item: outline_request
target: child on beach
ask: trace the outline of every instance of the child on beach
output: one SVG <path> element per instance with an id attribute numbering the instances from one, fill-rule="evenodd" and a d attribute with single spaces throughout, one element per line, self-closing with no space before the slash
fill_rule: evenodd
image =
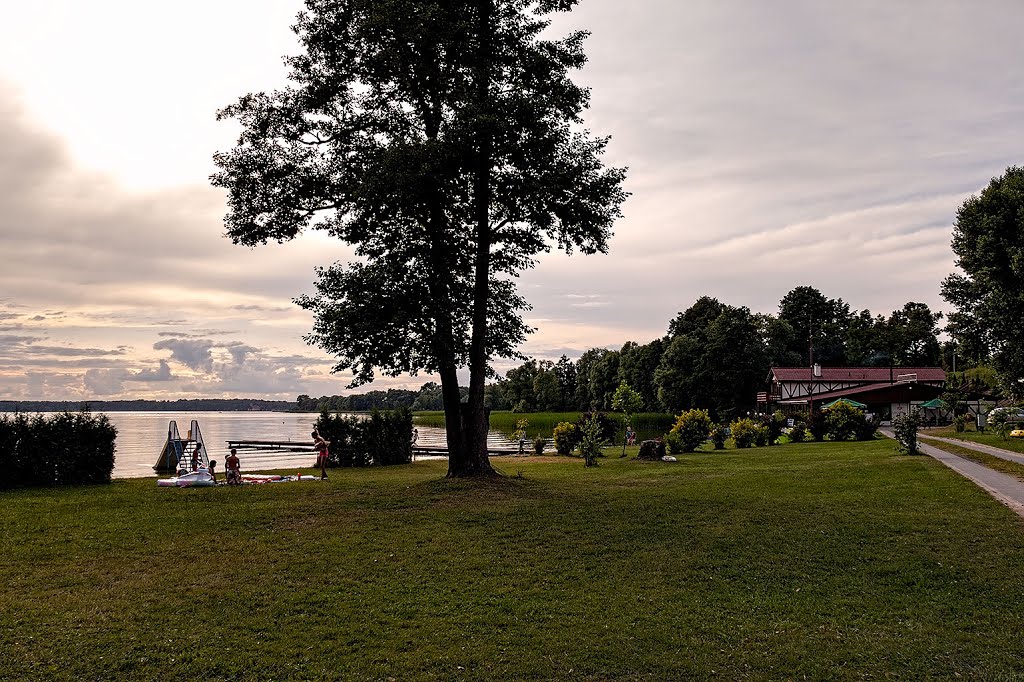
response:
<path id="1" fill-rule="evenodd" d="M 225 460 L 227 485 L 237 485 L 241 483 L 240 468 L 240 462 L 237 454 L 236 449 L 232 448 L 229 455 Z"/>

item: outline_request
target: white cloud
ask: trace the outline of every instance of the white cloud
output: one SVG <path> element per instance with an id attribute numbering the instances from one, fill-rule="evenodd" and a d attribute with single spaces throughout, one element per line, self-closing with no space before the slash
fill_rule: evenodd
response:
<path id="1" fill-rule="evenodd" d="M 806 283 L 859 308 L 886 313 L 913 299 L 942 309 L 938 282 L 954 268 L 949 235 L 958 204 L 1010 165 L 1023 162 L 1011 141 L 1024 139 L 1024 82 L 1010 66 L 1024 61 L 1019 34 L 1024 8 L 1019 2 L 929 4 L 780 2 L 685 3 L 651 0 L 624 8 L 620 0 L 586 0 L 551 29 L 589 28 L 588 65 L 579 80 L 594 89 L 586 123 L 596 134 L 612 134 L 608 162 L 630 167 L 628 200 L 607 257 L 547 255 L 519 280 L 537 329 L 522 350 L 545 357 L 659 337 L 673 316 L 704 294 L 769 313 L 788 290 Z M 0 89 L 0 227 L 0 292 L 0 397 L 71 397 L 122 386 L 124 397 L 253 391 L 271 394 L 341 392 L 347 378 L 325 374 L 332 361 L 301 341 L 312 319 L 289 300 L 312 289 L 313 267 L 348 258 L 352 251 L 319 234 L 252 250 L 233 246 L 222 236 L 223 194 L 207 186 L 212 151 L 232 145 L 232 124 L 214 122 L 213 111 L 247 91 L 277 87 L 284 75 L 279 56 L 295 50 L 287 26 L 301 2 L 186 1 L 173 16 L 160 14 L 161 33 L 139 30 L 152 10 L 126 0 L 103 0 L 85 5 L 67 0 L 40 0 L 9 7 L 0 31 Z M 423 383 L 420 377 L 380 381 L 382 387 Z"/>

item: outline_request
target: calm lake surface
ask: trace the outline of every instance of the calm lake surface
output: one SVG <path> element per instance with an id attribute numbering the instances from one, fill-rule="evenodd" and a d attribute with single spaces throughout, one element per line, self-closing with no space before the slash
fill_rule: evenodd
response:
<path id="1" fill-rule="evenodd" d="M 218 462 L 218 471 L 223 472 L 228 440 L 259 440 L 311 442 L 310 434 L 318 417 L 315 413 L 267 412 L 209 412 L 144 411 L 140 412 L 104 412 L 117 430 L 113 478 L 151 477 L 156 475 L 152 468 L 159 456 L 166 441 L 170 421 L 175 421 L 181 436 L 186 438 L 192 419 L 197 420 L 210 458 Z M 313 468 L 316 456 L 311 450 L 309 453 L 239 453 L 243 472 L 249 472 L 293 468 Z M 446 441 L 443 429 L 416 425 L 419 443 L 443 445 Z M 493 432 L 490 439 L 510 446 L 509 440 Z"/>
<path id="2" fill-rule="evenodd" d="M 317 414 L 274 412 L 147 412 L 113 412 L 105 413 L 117 430 L 114 478 L 125 478 L 155 476 L 153 469 L 166 440 L 170 421 L 175 421 L 181 436 L 185 438 L 192 420 L 197 420 L 210 458 L 217 461 L 219 471 L 223 471 L 223 463 L 228 453 L 226 440 L 263 440 L 311 442 L 310 433 L 317 418 Z M 295 467 L 310 468 L 315 462 L 315 453 L 307 453 L 240 454 L 243 471 Z"/>

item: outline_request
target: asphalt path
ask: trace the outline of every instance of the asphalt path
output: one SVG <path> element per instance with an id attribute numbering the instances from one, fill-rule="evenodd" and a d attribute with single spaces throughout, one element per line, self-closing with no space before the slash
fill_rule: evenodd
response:
<path id="1" fill-rule="evenodd" d="M 918 449 L 924 454 L 930 456 L 976 484 L 1024 519 L 1024 482 L 1012 476 L 995 471 L 975 462 L 968 460 L 925 443 L 919 440 Z M 994 456 L 1009 455 L 1020 458 L 1018 454 L 1000 450 L 1000 454 Z M 883 429 L 882 433 L 891 438 L 894 436 L 891 430 Z M 954 440 L 953 444 L 966 447 L 963 442 Z M 980 451 L 979 447 L 990 447 L 972 443 Z M 1011 461 L 1020 461 L 1004 456 L 1002 457 Z M 992 450 L 999 450 L 998 448 L 988 448 Z"/>

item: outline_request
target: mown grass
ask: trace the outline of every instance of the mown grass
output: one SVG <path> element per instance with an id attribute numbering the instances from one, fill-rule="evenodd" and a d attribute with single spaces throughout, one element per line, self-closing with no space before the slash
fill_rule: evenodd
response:
<path id="1" fill-rule="evenodd" d="M 328 482 L 192 490 L 158 489 L 149 478 L 87 488 L 13 491 L 0 497 L 0 676 L 12 679 L 534 679 L 955 679 L 1015 679 L 1024 667 L 1024 522 L 972 485 L 929 458 L 897 456 L 888 440 L 862 443 L 816 443 L 682 456 L 677 464 L 617 459 L 615 449 L 592 470 L 575 458 L 494 459 L 509 477 L 486 483 L 444 480 L 445 462 L 433 461 L 384 469 L 334 470 Z"/>
<path id="2" fill-rule="evenodd" d="M 530 438 L 538 435 L 549 439 L 556 425 L 561 422 L 577 423 L 582 412 L 563 412 L 517 413 L 505 411 L 495 411 L 490 413 L 490 428 L 508 436 L 517 430 L 518 421 L 524 419 L 528 420 L 527 433 Z M 632 416 L 632 423 L 638 434 L 638 440 L 660 437 L 669 431 L 674 423 L 674 417 L 668 414 L 656 413 L 639 413 Z M 444 412 L 417 412 L 414 416 L 414 422 L 419 425 L 443 428 L 445 424 Z M 624 427 L 622 414 L 606 413 L 617 424 L 616 437 L 620 445 Z"/>
<path id="3" fill-rule="evenodd" d="M 979 432 L 973 430 L 957 433 L 952 426 L 920 429 L 920 435 L 950 438 L 978 443 L 1008 450 L 1024 455 L 1024 439 L 1018 438 L 1010 438 L 1004 439 L 997 433 L 991 430 Z"/>
<path id="4" fill-rule="evenodd" d="M 1024 481 L 1024 465 L 969 448 L 956 445 L 930 438 L 925 435 L 920 435 L 919 438 L 922 442 L 950 453 L 975 462 L 994 470 L 1013 476 Z"/>

